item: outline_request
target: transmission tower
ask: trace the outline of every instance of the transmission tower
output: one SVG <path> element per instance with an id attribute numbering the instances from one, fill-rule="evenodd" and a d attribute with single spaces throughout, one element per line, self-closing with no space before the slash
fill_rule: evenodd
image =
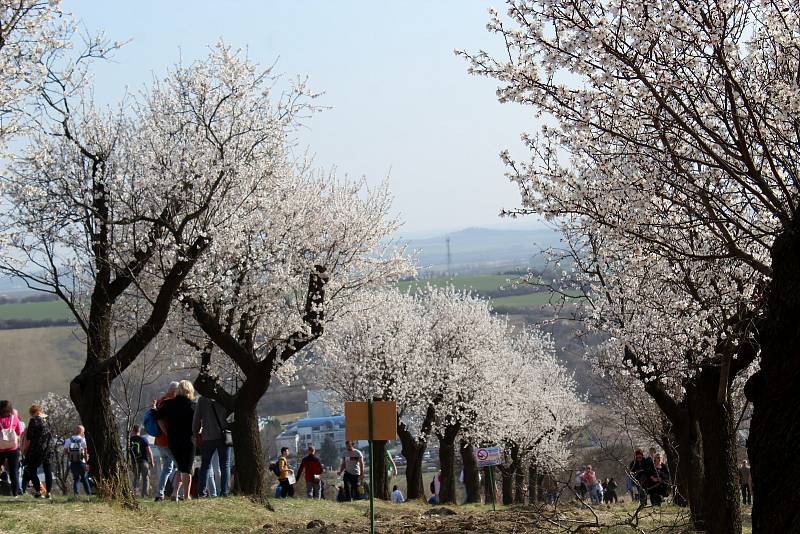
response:
<path id="1" fill-rule="evenodd" d="M 449 276 L 452 275 L 452 268 L 451 270 L 452 263 L 450 243 L 450 238 L 448 235 L 446 238 L 446 258 L 447 270 L 446 274 Z"/>

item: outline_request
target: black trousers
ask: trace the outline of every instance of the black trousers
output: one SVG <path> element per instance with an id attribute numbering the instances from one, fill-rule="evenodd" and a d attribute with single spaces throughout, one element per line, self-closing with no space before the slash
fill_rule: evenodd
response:
<path id="1" fill-rule="evenodd" d="M 290 484 L 288 479 L 282 479 L 279 484 L 280 488 L 280 498 L 294 497 L 294 490 L 293 485 Z"/>
<path id="2" fill-rule="evenodd" d="M 14 450 L 0 453 L 0 465 L 6 464 L 7 473 L 9 474 L 11 486 L 11 492 L 14 497 L 20 493 L 20 485 L 19 470 L 20 452 L 18 448 Z"/>
<path id="3" fill-rule="evenodd" d="M 746 483 L 741 485 L 741 490 L 742 494 L 743 504 L 752 504 L 752 495 L 749 487 Z"/>
<path id="4" fill-rule="evenodd" d="M 26 487 L 28 481 L 34 482 L 34 493 L 39 493 L 40 489 L 40 481 L 38 475 L 38 468 L 42 467 L 45 479 L 45 487 L 48 494 L 51 492 L 53 480 L 51 465 L 49 456 L 35 458 L 26 457 L 25 469 L 23 475 L 23 492 Z"/>
<path id="5" fill-rule="evenodd" d="M 355 475 L 345 472 L 343 477 L 344 487 L 345 494 L 346 500 L 358 500 L 359 496 L 358 489 L 360 478 L 358 475 Z"/>

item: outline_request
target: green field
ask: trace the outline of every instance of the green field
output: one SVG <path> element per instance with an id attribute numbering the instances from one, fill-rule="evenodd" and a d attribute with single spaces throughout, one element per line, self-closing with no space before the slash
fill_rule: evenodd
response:
<path id="1" fill-rule="evenodd" d="M 413 290 L 425 287 L 429 284 L 436 287 L 440 287 L 450 284 L 459 289 L 468 289 L 480 294 L 493 293 L 502 295 L 502 288 L 512 288 L 514 283 L 519 281 L 521 275 L 507 275 L 497 274 L 495 275 L 459 276 L 430 278 L 399 282 L 396 286 L 403 290 Z M 551 303 L 558 303 L 561 297 L 545 290 L 535 291 L 531 287 L 531 293 L 521 295 L 499 296 L 490 297 L 493 306 L 507 311 L 522 310 L 537 307 Z M 576 291 L 569 294 L 577 295 Z"/>
<path id="2" fill-rule="evenodd" d="M 440 287 L 450 283 L 459 289 L 470 289 L 479 292 L 496 291 L 503 287 L 509 286 L 521 276 L 515 275 L 479 275 L 477 276 L 458 276 L 430 278 L 399 282 L 397 286 L 403 290 L 425 287 L 429 284 L 433 286 Z"/>
<path id="3" fill-rule="evenodd" d="M 48 320 L 59 321 L 72 319 L 72 315 L 65 304 L 61 301 L 48 301 L 46 302 L 38 302 L 7 304 L 0 305 L 0 320 L 37 320 L 35 321 Z"/>
<path id="4" fill-rule="evenodd" d="M 4 372 L 0 374 L 0 389 L 4 398 L 12 398 L 15 405 L 24 406 L 50 392 L 67 394 L 70 380 L 80 371 L 85 353 L 85 347 L 75 335 L 75 329 L 69 325 L 60 327 L 35 328 L 0 330 L 0 354 L 4 367 Z"/>
<path id="5" fill-rule="evenodd" d="M 495 298 L 491 299 L 492 305 L 496 308 L 520 308 L 518 309 L 540 306 L 551 303 L 559 303 L 562 296 L 543 291 L 529 294 Z"/>

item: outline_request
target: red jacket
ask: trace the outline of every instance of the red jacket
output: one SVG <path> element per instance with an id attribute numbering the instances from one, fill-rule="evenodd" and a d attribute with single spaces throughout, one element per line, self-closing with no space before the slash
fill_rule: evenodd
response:
<path id="1" fill-rule="evenodd" d="M 313 482 L 315 475 L 322 475 L 322 465 L 319 459 L 313 455 L 306 455 L 301 462 L 300 466 L 297 473 L 297 478 L 299 478 L 301 473 L 304 473 L 306 482 Z"/>

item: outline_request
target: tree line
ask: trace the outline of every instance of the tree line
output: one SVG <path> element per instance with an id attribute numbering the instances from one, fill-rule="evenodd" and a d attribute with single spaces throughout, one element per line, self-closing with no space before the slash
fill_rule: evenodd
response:
<path id="1" fill-rule="evenodd" d="M 120 408 L 114 385 L 130 386 L 127 376 L 156 350 L 175 366 L 196 370 L 196 390 L 224 405 L 236 420 L 232 427 L 239 490 L 259 500 L 268 496 L 266 456 L 261 443 L 256 408 L 274 378 L 288 378 L 302 363 L 299 356 L 321 339 L 328 326 L 354 319 L 368 321 L 377 313 L 401 318 L 410 305 L 435 335 L 419 337 L 417 347 L 432 375 L 396 374 L 395 379 L 422 394 L 416 400 L 407 395 L 400 424 L 410 458 L 421 458 L 428 435 L 440 438 L 447 472 L 444 494 L 455 495 L 452 469 L 456 438 L 462 446 L 501 439 L 555 456 L 563 452 L 562 438 L 575 408 L 525 403 L 525 391 L 549 373 L 575 402 L 569 375 L 557 370 L 547 341 L 537 333 L 522 333 L 519 341 L 504 341 L 511 329 L 502 320 L 490 318 L 486 302 L 451 289 L 430 292 L 426 298 L 381 293 L 377 288 L 415 272 L 412 262 L 391 239 L 400 222 L 390 215 L 391 195 L 386 185 L 375 188 L 313 168 L 307 159 L 292 154 L 293 134 L 319 106 L 304 77 L 286 81 L 222 41 L 200 60 L 179 63 L 113 108 L 94 103 L 91 82 L 92 64 L 110 57 L 120 45 L 101 36 L 78 39 L 75 20 L 62 12 L 58 1 L 0 2 L 0 19 L 15 21 L 2 26 L 0 109 L 9 113 L 1 132 L 7 164 L 0 181 L 5 209 L 0 216 L 0 272 L 21 279 L 30 287 L 65 303 L 86 346 L 84 366 L 69 384 L 69 395 L 85 428 L 93 472 L 100 496 L 134 506 L 118 425 L 120 409 L 129 420 L 137 410 Z M 529 410 L 514 432 L 500 423 L 500 414 Z M 378 294 L 390 299 L 396 310 L 370 305 Z M 395 352 L 410 371 L 415 352 Z M 381 363 L 365 353 L 364 369 Z M 390 395 L 384 390 L 362 390 L 363 395 Z M 553 418 L 552 430 L 542 432 L 541 422 Z M 382 341 L 388 334 L 375 327 L 372 334 Z M 488 389 L 503 383 L 510 391 Z"/>
<path id="2" fill-rule="evenodd" d="M 778 490 L 779 481 L 794 478 L 798 469 L 791 452 L 799 437 L 793 384 L 800 374 L 797 346 L 799 308 L 798 143 L 798 6 L 790 2 L 644 2 L 621 4 L 594 1 L 506 1 L 504 14 L 493 10 L 488 29 L 504 40 L 505 54 L 461 52 L 472 73 L 497 79 L 499 101 L 520 104 L 546 119 L 535 133 L 522 135 L 529 154 L 521 159 L 503 151 L 508 177 L 520 186 L 522 207 L 511 214 L 544 216 L 562 231 L 565 246 L 554 254 L 570 261 L 587 288 L 581 300 L 585 325 L 609 339 L 595 361 L 608 378 L 628 383 L 631 398 L 649 398 L 659 409 L 677 446 L 695 527 L 712 532 L 742 532 L 736 468 L 735 434 L 738 412 L 733 399 L 742 386 L 753 413 L 746 447 L 753 471 L 753 532 L 787 532 L 800 530 L 800 495 Z"/>

